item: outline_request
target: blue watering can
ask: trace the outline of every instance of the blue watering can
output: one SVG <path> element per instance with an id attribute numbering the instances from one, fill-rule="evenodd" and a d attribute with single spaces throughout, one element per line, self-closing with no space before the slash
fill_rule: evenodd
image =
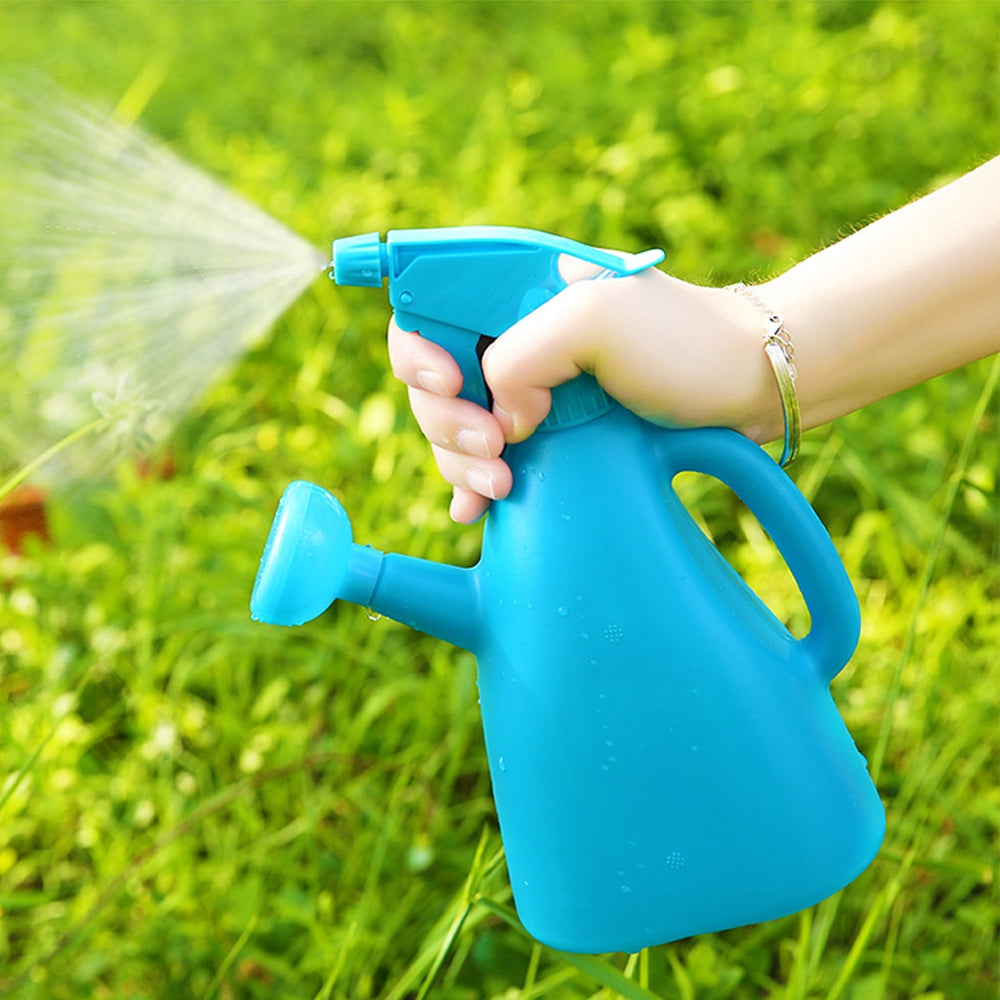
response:
<path id="1" fill-rule="evenodd" d="M 585 374 L 553 390 L 552 410 L 535 435 L 505 451 L 515 486 L 487 515 L 478 565 L 459 568 L 356 545 L 343 507 L 313 483 L 293 482 L 282 497 L 263 555 L 250 604 L 255 619 L 282 625 L 302 624 L 341 598 L 474 652 L 491 779 L 516 908 L 525 928 L 543 943 L 572 952 L 625 951 L 779 917 L 814 904 L 842 888 L 866 868 L 880 847 L 886 822 L 879 797 L 828 688 L 854 651 L 860 630 L 858 603 L 830 538 L 804 497 L 763 449 L 726 429 L 668 429 L 647 423 L 608 397 L 593 378 Z M 463 369 L 465 397 L 487 406 L 489 396 L 478 364 L 482 346 L 566 286 L 558 267 L 564 254 L 598 266 L 604 276 L 627 276 L 662 260 L 661 252 L 622 257 L 543 233 L 501 226 L 377 233 L 334 241 L 335 281 L 380 288 L 386 277 L 397 323 L 447 347 Z M 810 632 L 797 640 L 773 615 L 700 530 L 671 484 L 680 471 L 703 472 L 729 485 L 759 520 L 785 558 L 811 614 Z"/>

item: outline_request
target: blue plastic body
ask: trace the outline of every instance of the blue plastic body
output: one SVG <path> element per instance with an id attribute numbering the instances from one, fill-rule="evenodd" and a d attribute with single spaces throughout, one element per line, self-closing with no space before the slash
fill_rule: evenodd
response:
<path id="1" fill-rule="evenodd" d="M 676 430 L 654 427 L 577 380 L 579 398 L 550 426 L 505 453 L 514 473 L 514 490 L 486 518 L 480 562 L 472 569 L 447 566 L 355 545 L 341 505 L 320 487 L 299 481 L 287 489 L 269 537 L 251 603 L 255 618 L 293 625 L 320 614 L 335 598 L 351 600 L 475 653 L 487 754 L 515 904 L 526 929 L 545 944 L 576 952 L 624 951 L 782 916 L 817 902 L 852 881 L 875 857 L 884 834 L 884 812 L 865 765 L 833 702 L 828 685 L 855 649 L 860 627 L 857 600 L 827 532 L 805 499 L 767 453 L 734 432 L 718 429 Z M 786 559 L 812 617 L 808 635 L 795 639 L 712 546 L 673 490 L 673 478 L 684 470 L 706 473 L 730 485 L 760 521 Z M 435 238 L 389 236 L 389 278 L 413 292 L 408 268 L 435 258 Z M 503 272 L 509 242 L 478 228 L 470 238 L 478 274 Z M 463 257 L 451 236 L 449 269 L 467 302 L 483 301 L 463 287 Z M 565 242 L 535 234 L 555 254 L 566 253 Z M 474 311 L 459 329 L 483 334 Z M 499 252 L 483 267 L 495 239 Z"/>

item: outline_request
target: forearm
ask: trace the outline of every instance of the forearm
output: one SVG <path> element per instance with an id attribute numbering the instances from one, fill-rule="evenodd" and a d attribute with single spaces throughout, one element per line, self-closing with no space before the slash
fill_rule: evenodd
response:
<path id="1" fill-rule="evenodd" d="M 783 316 L 794 340 L 798 370 L 798 387 L 804 427 L 816 426 L 917 383 L 1000 350 L 1000 161 L 998 157 L 949 185 L 885 217 L 811 257 L 756 290 L 760 298 Z M 780 411 L 771 406 L 772 417 L 753 436 L 764 439 L 781 434 Z"/>

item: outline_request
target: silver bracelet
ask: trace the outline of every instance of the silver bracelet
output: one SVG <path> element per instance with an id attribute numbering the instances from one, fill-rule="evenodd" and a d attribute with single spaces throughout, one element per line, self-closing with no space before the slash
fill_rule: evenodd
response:
<path id="1" fill-rule="evenodd" d="M 784 418 L 784 443 L 779 465 L 786 468 L 797 456 L 801 439 L 801 416 L 795 384 L 797 373 L 794 355 L 794 347 L 789 333 L 781 316 L 769 309 L 746 283 L 738 282 L 725 288 L 741 295 L 757 308 L 765 318 L 763 337 L 765 352 L 771 364 L 777 382 Z"/>

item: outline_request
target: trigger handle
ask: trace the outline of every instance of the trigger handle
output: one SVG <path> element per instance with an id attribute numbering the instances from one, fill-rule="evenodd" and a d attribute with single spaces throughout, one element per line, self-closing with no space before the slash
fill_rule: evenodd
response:
<path id="1" fill-rule="evenodd" d="M 404 330 L 415 332 L 444 348 L 458 364 L 463 378 L 460 396 L 471 401 L 484 408 L 491 409 L 492 398 L 484 379 L 481 366 L 482 354 L 494 338 L 482 335 L 477 332 L 406 313 L 396 309 L 394 315 L 397 325 Z"/>
<path id="2" fill-rule="evenodd" d="M 602 276 L 628 276 L 661 262 L 664 252 L 655 249 L 639 254 L 615 254 L 543 232 L 501 226 L 473 226 L 436 229 L 395 230 L 388 233 L 383 244 L 377 232 L 333 241 L 333 276 L 336 283 L 380 287 L 387 278 L 389 297 L 398 326 L 440 344 L 455 358 L 464 378 L 460 396 L 488 408 L 491 398 L 479 364 L 485 345 L 567 286 L 559 270 L 560 257 L 568 256 L 602 267 Z"/>

